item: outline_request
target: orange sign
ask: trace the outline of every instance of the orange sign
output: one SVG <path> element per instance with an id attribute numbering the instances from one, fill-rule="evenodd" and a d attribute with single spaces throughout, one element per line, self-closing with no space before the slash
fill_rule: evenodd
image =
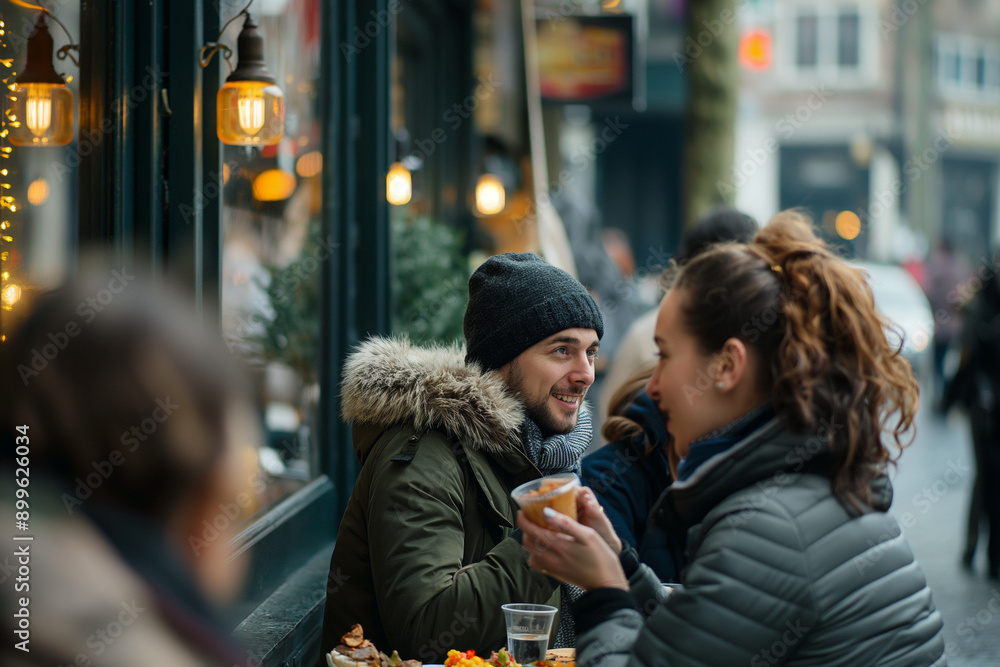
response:
<path id="1" fill-rule="evenodd" d="M 629 100 L 631 93 L 631 16 L 610 17 L 572 17 L 557 21 L 539 20 L 537 34 L 541 95 L 547 101 L 570 102 L 586 102 L 591 100 L 622 96 Z"/>
<path id="2" fill-rule="evenodd" d="M 760 30 L 754 30 L 746 33 L 741 37 L 739 49 L 739 61 L 746 68 L 759 71 L 770 69 L 772 62 L 772 38 L 770 33 Z"/>

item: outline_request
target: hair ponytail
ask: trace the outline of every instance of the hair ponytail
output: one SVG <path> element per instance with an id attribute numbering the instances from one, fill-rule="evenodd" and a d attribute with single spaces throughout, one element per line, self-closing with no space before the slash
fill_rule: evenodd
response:
<path id="1" fill-rule="evenodd" d="M 895 457 L 881 441 L 882 431 L 888 431 L 900 450 L 912 441 L 912 428 L 918 404 L 918 386 L 907 361 L 888 343 L 884 331 L 891 324 L 876 311 L 872 292 L 861 272 L 836 257 L 813 232 L 810 219 L 795 209 L 781 212 L 756 234 L 751 245 L 720 247 L 692 261 L 680 274 L 676 285 L 692 292 L 683 312 L 689 329 L 709 353 L 717 351 L 729 337 L 739 338 L 756 351 L 763 364 L 760 386 L 787 427 L 796 432 L 816 434 L 826 438 L 832 487 L 838 498 L 856 507 L 871 501 L 871 482 Z"/>

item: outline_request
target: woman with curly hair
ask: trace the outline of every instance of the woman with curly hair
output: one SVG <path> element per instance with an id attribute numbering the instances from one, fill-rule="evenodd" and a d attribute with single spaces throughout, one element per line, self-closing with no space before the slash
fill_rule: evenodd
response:
<path id="1" fill-rule="evenodd" d="M 945 665 L 942 623 L 922 573 L 896 521 L 887 513 L 892 493 L 885 469 L 911 441 L 919 389 L 906 360 L 886 340 L 885 326 L 863 275 L 834 256 L 813 233 L 810 220 L 796 211 L 781 212 L 746 245 L 728 244 L 708 251 L 682 268 L 660 307 L 656 329 L 659 362 L 646 390 L 663 416 L 670 439 L 668 455 L 675 481 L 660 497 L 649 519 L 669 531 L 687 530 L 688 564 L 670 595 L 622 543 L 587 488 L 578 495 L 579 523 L 547 510 L 551 533 L 519 517 L 530 565 L 587 590 L 573 610 L 578 630 L 577 657 L 581 667 L 596 665 Z"/>

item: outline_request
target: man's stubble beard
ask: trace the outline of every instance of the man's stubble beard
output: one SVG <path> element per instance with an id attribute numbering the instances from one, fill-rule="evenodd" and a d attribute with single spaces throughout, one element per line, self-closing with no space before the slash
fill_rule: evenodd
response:
<path id="1" fill-rule="evenodd" d="M 567 427 L 556 419 L 548 405 L 549 393 L 537 400 L 528 397 L 523 390 L 524 377 L 518 363 L 515 359 L 511 363 L 507 385 L 509 390 L 518 397 L 524 407 L 526 415 L 538 426 L 545 438 L 555 435 L 569 433 L 576 427 L 582 402 L 577 408 L 572 419 L 572 423 Z"/>

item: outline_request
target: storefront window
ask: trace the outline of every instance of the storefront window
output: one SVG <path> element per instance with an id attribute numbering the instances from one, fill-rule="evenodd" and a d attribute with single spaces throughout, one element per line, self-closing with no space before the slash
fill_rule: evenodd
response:
<path id="1" fill-rule="evenodd" d="M 284 94 L 284 136 L 277 145 L 258 147 L 225 145 L 223 151 L 223 212 L 222 327 L 226 347 L 248 361 L 267 441 L 258 453 L 260 509 L 268 508 L 318 475 L 317 413 L 320 399 L 319 376 L 321 281 L 322 266 L 333 250 L 331 239 L 322 237 L 320 225 L 322 159 L 317 94 L 319 71 L 319 3 L 308 0 L 257 2 L 250 10 L 264 37 L 266 65 Z M 228 21 L 247 4 L 242 0 L 226 0 L 221 7 L 221 21 Z M 235 45 L 243 22 L 240 17 L 224 33 L 222 42 Z"/>
<path id="2" fill-rule="evenodd" d="M 15 98 L 15 81 L 25 66 L 28 37 L 34 32 L 39 12 L 7 4 L 0 13 L 0 76 L 5 87 L 2 126 L 0 130 L 0 339 L 4 339 L 26 314 L 33 300 L 40 294 L 59 285 L 72 272 L 75 261 L 77 176 L 79 161 L 76 130 L 79 68 L 70 57 L 59 59 L 58 52 L 71 41 L 65 31 L 51 18 L 46 23 L 53 41 L 52 66 L 66 81 L 66 89 L 72 93 L 73 137 L 68 145 L 15 145 L 10 134 L 24 129 L 27 119 L 18 117 L 18 102 Z M 53 124 L 51 101 L 31 99 L 32 132 L 43 134 L 41 124 Z M 79 7 L 69 3 L 58 6 L 57 17 L 67 28 L 75 43 L 79 36 Z M 27 100 L 20 99 L 22 108 Z"/>

